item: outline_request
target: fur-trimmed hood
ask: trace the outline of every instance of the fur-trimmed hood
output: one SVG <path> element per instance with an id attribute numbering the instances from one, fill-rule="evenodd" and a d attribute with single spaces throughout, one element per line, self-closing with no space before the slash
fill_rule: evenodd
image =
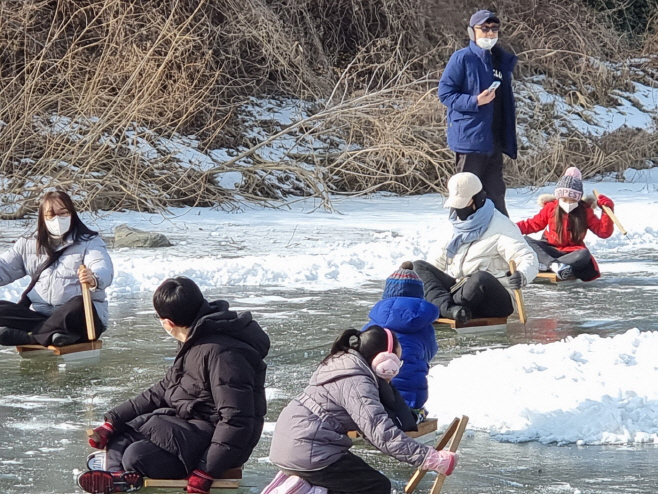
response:
<path id="1" fill-rule="evenodd" d="M 542 194 L 538 197 L 537 202 L 540 207 L 542 207 L 546 204 L 555 200 L 556 200 L 555 195 L 546 193 L 548 194 Z M 591 195 L 584 196 L 581 200 L 587 204 L 590 208 L 595 209 L 597 208 L 597 201 L 595 196 L 590 194 Z"/>

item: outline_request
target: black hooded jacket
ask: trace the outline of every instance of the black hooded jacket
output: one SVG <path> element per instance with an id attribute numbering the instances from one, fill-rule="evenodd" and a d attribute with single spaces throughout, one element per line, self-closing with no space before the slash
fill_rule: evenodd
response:
<path id="1" fill-rule="evenodd" d="M 210 303 L 204 302 L 191 328 L 187 341 L 180 343 L 174 363 L 162 380 L 138 396 L 118 406 L 107 413 L 105 418 L 119 432 L 129 427 L 145 435 L 152 442 L 166 451 L 177 456 L 185 465 L 189 473 L 197 467 L 217 478 L 227 469 L 240 466 L 247 460 L 261 437 L 266 411 L 265 382 L 266 365 L 263 360 L 268 353 L 270 340 L 249 312 L 238 313 L 229 310 L 229 303 L 221 300 Z"/>

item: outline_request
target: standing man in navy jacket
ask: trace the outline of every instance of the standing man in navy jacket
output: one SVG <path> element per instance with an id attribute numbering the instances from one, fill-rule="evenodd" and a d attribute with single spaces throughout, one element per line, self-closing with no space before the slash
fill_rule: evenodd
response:
<path id="1" fill-rule="evenodd" d="M 489 10 L 480 10 L 471 17 L 468 29 L 471 40 L 469 46 L 454 53 L 447 64 L 440 81 L 438 91 L 441 102 L 448 107 L 448 145 L 456 154 L 456 172 L 471 172 L 479 177 L 488 196 L 499 211 L 508 216 L 505 204 L 505 184 L 503 178 L 503 153 L 515 160 L 517 155 L 515 101 L 511 83 L 513 70 L 518 58 L 496 45 L 501 21 Z M 489 90 L 495 80 L 500 84 L 497 89 Z"/>

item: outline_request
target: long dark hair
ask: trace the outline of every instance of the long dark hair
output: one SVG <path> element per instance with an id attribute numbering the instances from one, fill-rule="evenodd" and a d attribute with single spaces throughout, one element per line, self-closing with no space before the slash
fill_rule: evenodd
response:
<path id="1" fill-rule="evenodd" d="M 589 207 L 586 202 L 580 200 L 578 203 L 578 207 L 569 213 L 568 214 L 568 231 L 571 241 L 576 243 L 583 240 L 588 230 L 587 217 L 587 212 L 585 208 Z M 554 215 L 556 233 L 561 243 L 567 243 L 569 238 L 564 239 L 563 230 L 563 218 L 566 213 L 562 210 L 558 202 Z"/>
<path id="2" fill-rule="evenodd" d="M 344 353 L 351 349 L 356 351 L 362 355 L 370 365 L 377 354 L 387 351 L 388 345 L 388 338 L 386 333 L 382 327 L 374 325 L 362 332 L 355 329 L 350 329 L 343 331 L 334 342 L 328 356 L 322 362 L 323 364 L 336 355 Z M 400 347 L 400 345 L 395 333 L 391 332 L 393 339 L 393 347 L 394 351 Z"/>
<path id="3" fill-rule="evenodd" d="M 71 225 L 68 232 L 64 235 L 64 239 L 71 238 L 74 242 L 85 241 L 90 239 L 99 234 L 88 228 L 80 219 L 77 213 L 73 202 L 69 195 L 62 191 L 50 191 L 43 195 L 40 203 L 38 211 L 36 240 L 37 244 L 37 253 L 52 256 L 55 248 L 50 235 L 46 226 L 44 216 L 48 206 L 57 201 L 61 202 L 70 213 L 71 217 Z"/>

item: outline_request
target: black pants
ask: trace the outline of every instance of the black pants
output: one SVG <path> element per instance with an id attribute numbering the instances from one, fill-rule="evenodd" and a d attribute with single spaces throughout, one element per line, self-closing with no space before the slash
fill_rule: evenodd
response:
<path id="1" fill-rule="evenodd" d="M 189 473 L 182 462 L 174 455 L 160 448 L 147 439 L 147 437 L 133 430 L 116 434 L 109 441 L 107 447 L 107 457 L 106 467 L 108 471 L 136 471 L 146 477 L 158 479 L 182 479 L 187 477 Z"/>
<path id="2" fill-rule="evenodd" d="M 509 216 L 505 203 L 505 198 L 506 186 L 503 177 L 503 155 L 501 150 L 497 149 L 490 155 L 479 153 L 467 153 L 469 154 L 456 153 L 456 166 L 457 172 L 469 172 L 475 174 L 481 181 L 488 198 L 492 200 L 496 209 L 505 215 Z"/>
<path id="3" fill-rule="evenodd" d="M 424 283 L 424 289 L 425 299 L 439 308 L 441 314 L 446 314 L 449 308 L 456 305 L 468 307 L 471 311 L 473 318 L 500 317 L 506 317 L 514 313 L 514 306 L 509 292 L 493 275 L 485 271 L 479 271 L 470 276 L 466 280 L 454 293 L 450 293 L 450 288 L 458 281 L 426 261 L 419 260 L 413 262 L 414 270 Z"/>
<path id="4" fill-rule="evenodd" d="M 525 236 L 526 241 L 533 249 L 536 252 L 539 262 L 548 266 L 553 262 L 557 262 L 566 264 L 572 267 L 574 276 L 584 281 L 588 281 L 597 277 L 599 273 L 594 264 L 590 251 L 585 248 L 566 253 L 560 250 L 543 240 L 537 240 L 529 236 Z"/>
<path id="5" fill-rule="evenodd" d="M 306 480 L 312 485 L 327 488 L 329 494 L 391 494 L 391 484 L 388 478 L 373 468 L 358 456 L 349 452 L 336 462 L 318 471 L 301 471 L 281 470 L 287 475 L 295 475 Z"/>
<path id="6" fill-rule="evenodd" d="M 34 311 L 22 305 L 6 301 L 0 301 L 0 327 L 6 327 L 32 333 L 35 340 L 42 345 L 50 345 L 53 334 L 57 333 L 74 334 L 80 335 L 80 341 L 88 341 L 83 302 L 81 295 L 71 299 L 59 307 L 49 316 Z M 104 328 L 93 305 L 94 321 L 97 337 L 101 334 Z"/>

